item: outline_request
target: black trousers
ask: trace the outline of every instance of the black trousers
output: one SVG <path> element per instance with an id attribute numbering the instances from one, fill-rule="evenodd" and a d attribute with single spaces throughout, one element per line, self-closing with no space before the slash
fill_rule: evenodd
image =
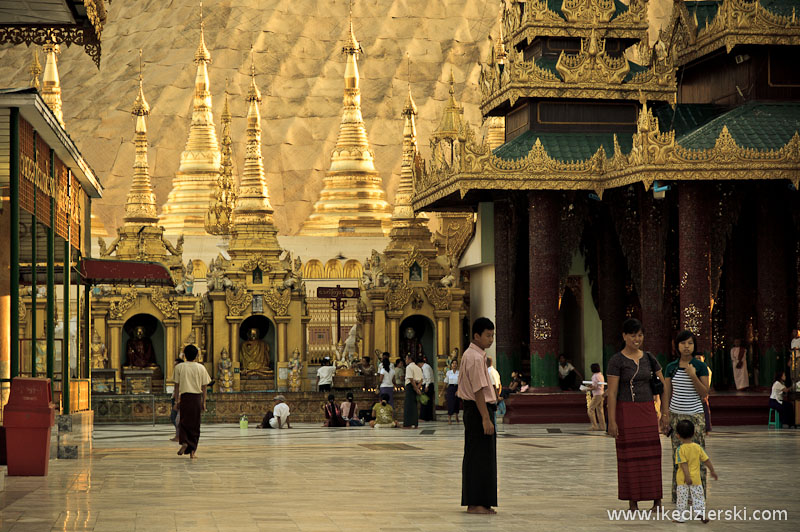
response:
<path id="1" fill-rule="evenodd" d="M 464 455 L 462 465 L 462 506 L 479 506 L 490 507 L 497 506 L 497 469 L 496 446 L 496 431 L 490 436 L 484 435 L 481 415 L 475 402 L 466 400 L 462 402 L 464 407 L 463 418 L 465 433 Z M 493 404 L 487 404 L 491 418 L 493 412 L 497 407 Z"/>

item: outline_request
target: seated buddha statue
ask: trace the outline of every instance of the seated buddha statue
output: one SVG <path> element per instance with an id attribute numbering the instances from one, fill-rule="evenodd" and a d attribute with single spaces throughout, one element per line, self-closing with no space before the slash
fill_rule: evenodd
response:
<path id="1" fill-rule="evenodd" d="M 251 328 L 246 335 L 248 339 L 241 344 L 240 349 L 240 363 L 241 371 L 244 376 L 253 376 L 251 375 L 266 376 L 270 371 L 270 349 L 268 344 L 259 338 L 259 330 L 255 328 Z"/>
<path id="2" fill-rule="evenodd" d="M 129 338 L 126 345 L 127 366 L 139 368 L 153 367 L 157 366 L 153 345 L 149 337 L 146 336 L 146 332 L 144 326 L 137 326 L 134 330 L 133 337 Z"/>

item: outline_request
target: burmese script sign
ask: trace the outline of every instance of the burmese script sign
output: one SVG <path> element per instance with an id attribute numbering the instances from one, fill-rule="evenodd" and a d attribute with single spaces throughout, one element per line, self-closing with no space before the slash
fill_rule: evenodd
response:
<path id="1" fill-rule="evenodd" d="M 335 287 L 317 287 L 317 298 L 329 299 L 360 298 L 360 288 L 351 288 L 347 287 L 343 288 L 338 285 Z"/>

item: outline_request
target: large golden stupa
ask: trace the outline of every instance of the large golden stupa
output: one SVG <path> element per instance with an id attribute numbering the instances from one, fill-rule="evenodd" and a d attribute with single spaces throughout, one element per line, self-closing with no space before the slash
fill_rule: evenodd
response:
<path id="1" fill-rule="evenodd" d="M 370 147 L 361 111 L 361 98 L 357 57 L 362 50 L 355 36 L 351 19 L 348 39 L 342 51 L 346 55 L 345 82 L 342 117 L 337 143 L 332 153 L 330 168 L 324 180 L 324 187 L 312 213 L 303 225 L 300 234 L 304 236 L 386 236 L 391 226 L 392 207 L 387 201 L 381 178 L 374 165 L 374 155 Z"/>

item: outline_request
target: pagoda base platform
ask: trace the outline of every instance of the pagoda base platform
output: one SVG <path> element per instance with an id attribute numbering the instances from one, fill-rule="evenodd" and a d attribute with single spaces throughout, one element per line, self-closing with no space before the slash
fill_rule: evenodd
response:
<path id="1" fill-rule="evenodd" d="M 240 392 L 258 392 L 273 391 L 277 390 L 277 384 L 273 373 L 272 375 L 260 376 L 256 378 L 244 377 L 240 379 Z"/>
<path id="2" fill-rule="evenodd" d="M 504 423 L 515 424 L 547 424 L 590 423 L 587 412 L 586 395 L 582 392 L 566 392 L 547 389 L 511 395 L 506 401 L 507 411 L 504 417 Z M 769 409 L 769 390 L 762 392 L 714 392 L 710 397 L 711 418 L 712 426 L 766 425 Z"/>

